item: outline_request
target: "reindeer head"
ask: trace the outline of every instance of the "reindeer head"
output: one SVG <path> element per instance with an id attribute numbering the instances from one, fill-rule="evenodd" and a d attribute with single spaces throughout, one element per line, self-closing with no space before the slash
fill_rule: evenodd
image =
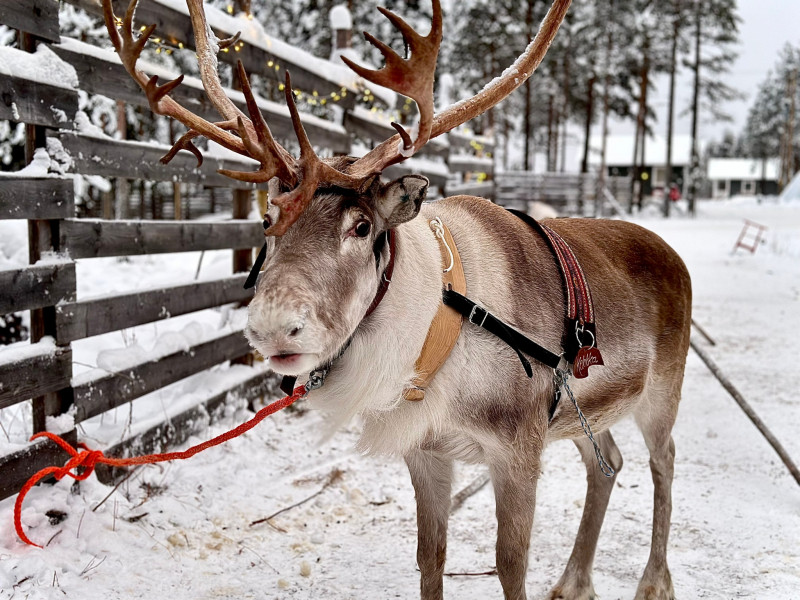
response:
<path id="1" fill-rule="evenodd" d="M 192 141 L 202 135 L 233 151 L 257 160 L 261 166 L 254 172 L 220 171 L 231 178 L 256 183 L 270 182 L 270 207 L 264 218 L 267 254 L 266 265 L 249 308 L 248 338 L 280 374 L 305 373 L 337 355 L 362 320 L 374 298 L 389 254 L 386 243 L 387 232 L 417 216 L 429 185 L 426 178 L 413 174 L 385 184 L 379 176 L 386 167 L 401 162 L 415 153 L 430 140 L 478 116 L 502 100 L 527 79 L 542 60 L 572 0 L 555 0 L 535 39 L 511 67 L 478 94 L 435 115 L 433 108 L 433 80 L 442 33 L 442 14 L 439 0 L 433 0 L 432 28 L 428 36 L 421 36 L 398 16 L 382 8 L 378 8 L 402 34 L 410 52 L 406 60 L 367 32 L 364 37 L 384 55 L 387 64 L 379 70 L 368 70 L 342 57 L 348 66 L 363 78 L 415 100 L 420 115 L 414 140 L 400 124 L 391 123 L 398 133 L 360 158 L 319 159 L 304 131 L 293 96 L 290 75 L 286 73 L 286 99 L 301 152 L 297 160 L 275 141 L 257 105 L 241 62 L 237 67 L 249 114 L 245 115 L 224 93 L 216 68 L 214 48 L 232 44 L 238 36 L 215 44 L 206 22 L 201 0 L 187 0 L 194 31 L 201 76 L 207 94 L 224 120 L 214 124 L 190 112 L 168 95 L 182 82 L 182 77 L 159 86 L 156 75 L 149 79 L 135 64 L 155 26 L 147 27 L 138 39 L 133 38 L 132 22 L 137 0 L 131 0 L 118 32 L 110 0 L 103 0 L 105 21 L 113 43 L 127 71 L 146 92 L 152 111 L 177 119 L 189 129 L 161 160 L 168 163 L 180 149 L 191 151 L 201 164 L 203 156 Z"/>

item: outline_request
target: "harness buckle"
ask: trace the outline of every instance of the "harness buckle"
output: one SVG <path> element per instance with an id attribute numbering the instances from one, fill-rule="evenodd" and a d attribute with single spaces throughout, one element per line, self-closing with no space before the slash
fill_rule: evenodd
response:
<path id="1" fill-rule="evenodd" d="M 468 317 L 469 322 L 478 326 L 482 328 L 487 318 L 490 314 L 488 310 L 476 304 L 472 308 L 470 313 Z M 480 310 L 484 313 L 482 318 L 479 323 L 474 317 L 476 316 L 478 310 Z"/>

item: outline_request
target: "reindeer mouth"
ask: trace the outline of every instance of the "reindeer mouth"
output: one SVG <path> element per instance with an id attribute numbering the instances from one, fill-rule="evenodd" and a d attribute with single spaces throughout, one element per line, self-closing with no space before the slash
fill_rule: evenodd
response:
<path id="1" fill-rule="evenodd" d="M 310 369 L 307 365 L 315 361 L 314 355 L 306 353 L 283 353 L 269 356 L 269 365 L 275 371 L 282 374 L 297 374 L 302 371 Z M 313 364 L 310 368 L 313 368 Z"/>

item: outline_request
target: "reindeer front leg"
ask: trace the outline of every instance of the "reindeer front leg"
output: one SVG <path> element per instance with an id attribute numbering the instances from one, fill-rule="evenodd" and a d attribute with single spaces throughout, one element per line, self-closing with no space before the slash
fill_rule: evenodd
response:
<path id="1" fill-rule="evenodd" d="M 448 459 L 427 451 L 415 450 L 404 457 L 409 470 L 416 497 L 418 536 L 417 560 L 421 575 L 421 600 L 443 600 L 443 577 L 446 552 L 447 534 L 453 466 L 452 460 Z"/>
<path id="2" fill-rule="evenodd" d="M 496 555 L 496 567 L 506 600 L 526 600 L 525 582 L 528 560 L 528 555 L 535 505 L 537 481 L 540 473 L 541 444 L 529 439 L 519 443 L 515 440 L 509 444 L 502 456 L 492 458 L 489 463 L 492 482 L 495 490 L 496 510 L 498 525 Z"/>

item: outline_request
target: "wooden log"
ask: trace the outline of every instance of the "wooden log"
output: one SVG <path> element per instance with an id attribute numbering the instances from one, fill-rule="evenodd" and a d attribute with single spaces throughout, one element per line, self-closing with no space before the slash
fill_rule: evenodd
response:
<path id="1" fill-rule="evenodd" d="M 36 265 L 20 269 L 0 270 L 0 315 L 24 310 L 40 308 L 74 300 L 76 285 L 75 265 L 72 261 L 54 264 Z"/>
<path id="2" fill-rule="evenodd" d="M 243 157 L 239 160 L 223 159 L 212 156 L 206 156 L 201 167 L 197 169 L 197 159 L 188 152 L 182 151 L 167 165 L 160 163 L 160 158 L 169 151 L 169 147 L 153 143 L 116 140 L 110 138 L 85 136 L 64 132 L 57 136 L 73 159 L 71 171 L 85 175 L 97 175 L 107 177 L 161 181 L 184 181 L 219 187 L 238 187 L 244 189 L 253 189 L 253 184 L 233 180 L 216 173 L 220 169 L 228 169 L 249 171 L 257 168 L 258 164 Z"/>
<path id="3" fill-rule="evenodd" d="M 263 244 L 263 230 L 260 223 L 242 220 L 218 222 L 131 221 L 77 220 L 68 219 L 61 222 L 61 241 L 63 249 L 73 258 L 85 258 L 165 253 L 236 248 L 251 248 Z"/>
<path id="4" fill-rule="evenodd" d="M 91 45 L 65 38 L 61 44 L 52 46 L 54 52 L 74 67 L 79 78 L 81 89 L 94 94 L 99 94 L 141 107 L 149 107 L 146 95 L 125 70 L 113 52 L 98 50 Z M 312 144 L 329 149 L 334 153 L 348 153 L 350 144 L 350 139 L 345 129 L 306 113 L 301 113 L 301 120 Z M 212 122 L 220 120 L 220 115 L 208 98 L 199 79 L 187 77 L 183 83 L 171 93 L 171 97 L 191 111 Z M 276 139 L 296 139 L 287 107 L 283 105 L 258 98 L 259 106 Z M 175 78 L 180 74 L 148 65 L 142 61 L 139 65 L 146 73 L 158 74 L 163 82 Z M 249 114 L 242 94 L 226 87 L 225 92 L 244 113 Z"/>
<path id="5" fill-rule="evenodd" d="M 786 450 L 738 390 L 706 352 L 692 339 L 689 344 L 708 368 L 760 432 L 778 455 L 796 482 L 800 485 L 800 470 L 791 458 Z"/>
<path id="6" fill-rule="evenodd" d="M 126 403 L 134 399 L 225 361 L 239 357 L 249 352 L 250 347 L 241 330 L 225 336 L 193 346 L 186 350 L 177 352 L 130 367 L 119 373 L 111 373 L 86 381 L 82 381 L 74 387 L 74 402 L 76 406 L 76 423 L 80 422 Z"/>
<path id="7" fill-rule="evenodd" d="M 114 457 L 124 457 L 165 452 L 170 448 L 185 442 L 191 436 L 202 432 L 210 423 L 214 423 L 222 417 L 228 404 L 233 398 L 250 402 L 261 395 L 271 397 L 279 393 L 279 379 L 275 374 L 259 372 L 245 381 L 219 393 L 213 395 L 197 405 L 174 416 L 105 450 L 104 455 Z M 128 469 L 113 468 L 106 465 L 98 465 L 96 472 L 99 481 L 106 484 L 111 484 L 120 479 Z"/>
<path id="8" fill-rule="evenodd" d="M 52 0 L 3 0 L 0 4 L 0 24 L 29 33 L 32 33 L 41 38 L 55 42 L 59 41 L 59 3 Z"/>
<path id="9" fill-rule="evenodd" d="M 466 486 L 452 497 L 449 513 L 452 515 L 462 507 L 465 501 L 483 488 L 490 480 L 490 476 L 488 472 L 484 472 Z"/>
<path id="10" fill-rule="evenodd" d="M 61 466 L 71 457 L 52 441 L 44 439 L 34 442 L 17 451 L 1 456 L 0 461 L 0 501 L 19 492 L 28 479 L 40 470 L 52 466 Z M 71 444 L 76 444 L 76 435 L 74 430 L 63 437 Z"/>
<path id="11" fill-rule="evenodd" d="M 71 349 L 44 344 L 39 350 L 34 343 L 22 357 L 16 358 L 14 352 L 10 358 L 0 354 L 0 400 L 0 409 L 22 402 L 34 397 L 69 387 L 72 373 Z"/>
<path id="12" fill-rule="evenodd" d="M 243 274 L 216 280 L 158 289 L 64 304 L 60 304 L 56 309 L 57 339 L 60 344 L 196 311 L 244 300 L 251 297 L 253 292 L 242 288 L 247 274 Z"/>
<path id="13" fill-rule="evenodd" d="M 71 127 L 78 108 L 78 95 L 76 91 L 14 76 L 3 75 L 0 79 L 0 120 L 6 120 L 50 127 Z"/>
<path id="14" fill-rule="evenodd" d="M 0 219 L 58 219 L 74 217 L 74 191 L 72 178 L 60 178 L 54 177 L 32 178 L 21 176 L 10 176 L 0 175 Z"/>

